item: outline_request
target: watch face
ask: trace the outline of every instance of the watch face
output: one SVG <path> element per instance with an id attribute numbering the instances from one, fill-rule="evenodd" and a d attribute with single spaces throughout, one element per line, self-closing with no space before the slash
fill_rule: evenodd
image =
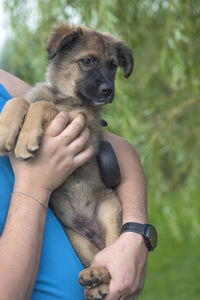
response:
<path id="1" fill-rule="evenodd" d="M 154 249 L 156 247 L 157 243 L 157 234 L 155 228 L 151 225 L 147 225 L 146 232 L 146 236 L 148 239 L 149 249 L 150 251 Z"/>

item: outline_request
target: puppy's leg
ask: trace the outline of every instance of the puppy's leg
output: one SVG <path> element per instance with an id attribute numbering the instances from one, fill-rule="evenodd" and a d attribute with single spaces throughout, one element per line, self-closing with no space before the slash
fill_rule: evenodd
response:
<path id="1" fill-rule="evenodd" d="M 70 242 L 84 266 L 89 266 L 91 263 L 95 255 L 95 254 L 100 250 L 96 248 L 94 244 L 81 235 L 75 231 L 71 229 L 66 228 L 65 230 L 70 241 Z"/>
<path id="2" fill-rule="evenodd" d="M 86 299 L 103 299 L 108 293 L 108 284 L 110 280 L 110 276 L 108 272 L 107 273 L 105 268 L 100 268 L 90 267 L 80 272 L 79 277 L 79 283 L 85 287 L 84 295 Z M 93 243 L 92 243 L 84 237 L 73 230 L 69 229 L 65 230 L 72 245 L 84 266 L 89 266 L 93 259 L 94 255 L 100 250 L 95 247 Z"/>
<path id="3" fill-rule="evenodd" d="M 0 116 L 0 155 L 4 155 L 5 153 L 10 151 L 14 149 L 19 132 L 23 124 L 25 116 L 29 108 L 29 104 L 25 99 L 21 98 L 14 98 L 16 99 L 9 100 L 4 107 Z"/>
<path id="4" fill-rule="evenodd" d="M 115 193 L 110 190 L 106 190 L 105 196 L 99 207 L 98 214 L 98 220 L 100 224 L 103 237 L 104 237 L 105 245 L 107 246 L 111 244 L 118 238 L 120 230 L 121 220 L 121 207 L 118 199 Z M 79 281 L 85 288 L 85 299 L 103 299 L 108 294 L 109 290 L 110 275 L 106 268 L 102 267 L 89 267 L 81 272 L 79 276 Z"/>
<path id="5" fill-rule="evenodd" d="M 105 194 L 104 198 L 99 207 L 98 214 L 98 219 L 106 246 L 108 246 L 114 242 L 115 241 L 116 241 L 120 234 L 121 224 L 121 207 L 120 202 L 115 192 L 109 189 L 107 189 L 105 193 Z"/>
<path id="6" fill-rule="evenodd" d="M 27 114 L 22 128 L 19 135 L 15 149 L 15 154 L 18 159 L 25 160 L 29 159 L 34 156 L 35 151 L 38 149 L 43 135 L 44 130 L 52 120 L 58 113 L 58 111 L 55 106 L 51 103 L 46 101 L 39 101 L 31 104 Z"/>

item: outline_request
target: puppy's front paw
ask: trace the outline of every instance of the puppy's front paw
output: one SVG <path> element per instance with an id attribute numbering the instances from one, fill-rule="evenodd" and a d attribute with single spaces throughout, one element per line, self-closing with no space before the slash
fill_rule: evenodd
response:
<path id="1" fill-rule="evenodd" d="M 23 128 L 22 131 L 20 133 L 15 149 L 15 154 L 18 160 L 27 160 L 33 157 L 34 157 L 35 152 L 39 149 L 39 147 L 43 133 L 43 130 L 39 128 L 35 129 L 33 129 L 29 132 L 23 132 Z"/>
<path id="2" fill-rule="evenodd" d="M 101 300 L 103 299 L 108 295 L 109 291 L 109 285 L 107 284 L 101 284 L 93 288 L 86 288 L 84 291 L 84 295 L 85 299 L 90 300 Z"/>
<path id="3" fill-rule="evenodd" d="M 13 128 L 3 126 L 0 121 L 0 155 L 4 155 L 5 153 L 10 151 L 13 150 L 15 145 L 16 139 L 18 132 L 18 128 L 16 128 L 16 126 Z"/>
<path id="4" fill-rule="evenodd" d="M 0 116 L 0 155 L 4 155 L 5 153 L 10 151 L 14 149 L 16 143 L 17 137 L 21 128 L 22 127 L 25 116 L 29 108 L 29 104 L 25 99 L 21 98 L 14 98 L 16 99 L 9 100 L 4 107 Z"/>

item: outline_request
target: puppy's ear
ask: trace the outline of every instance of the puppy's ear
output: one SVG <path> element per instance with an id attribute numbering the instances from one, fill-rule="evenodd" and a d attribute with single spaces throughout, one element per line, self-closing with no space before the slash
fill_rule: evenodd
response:
<path id="1" fill-rule="evenodd" d="M 73 46 L 73 45 L 77 40 L 83 33 L 81 27 L 79 27 L 71 26 L 66 23 L 61 23 L 53 28 L 48 39 L 47 44 L 46 50 L 47 50 L 50 59 L 54 57 L 58 52 L 59 51 L 64 48 L 69 48 Z"/>
<path id="2" fill-rule="evenodd" d="M 117 53 L 117 57 L 119 65 L 119 66 L 123 68 L 124 77 L 127 78 L 130 76 L 133 70 L 134 62 L 133 56 L 131 50 L 122 42 L 118 42 L 116 45 Z"/>

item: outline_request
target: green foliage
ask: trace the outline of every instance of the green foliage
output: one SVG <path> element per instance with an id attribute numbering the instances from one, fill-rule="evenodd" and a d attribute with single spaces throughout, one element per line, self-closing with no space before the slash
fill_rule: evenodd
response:
<path id="1" fill-rule="evenodd" d="M 105 109 L 105 117 L 109 124 L 109 130 L 128 139 L 137 149 L 141 156 L 148 184 L 150 221 L 155 224 L 161 221 L 170 228 L 172 236 L 179 240 L 183 240 L 188 227 L 200 236 L 198 221 L 200 212 L 199 201 L 199 178 L 200 170 L 199 155 L 200 151 L 199 126 L 200 97 L 199 93 L 200 81 L 199 51 L 200 45 L 199 35 L 200 27 L 200 11 L 199 0 L 188 0 L 184 1 L 174 0 L 113 0 L 107 1 L 93 0 L 44 0 L 30 1 L 4 0 L 5 7 L 9 13 L 13 35 L 7 39 L 1 61 L 1 66 L 31 84 L 43 80 L 48 57 L 45 52 L 45 43 L 51 27 L 59 21 L 67 20 L 69 22 L 82 23 L 93 28 L 103 31 L 108 31 L 122 38 L 134 52 L 135 66 L 133 74 L 128 80 L 124 79 L 121 71 L 118 72 L 116 84 L 116 95 L 114 103 Z M 161 226 L 161 231 L 166 228 Z"/>
<path id="2" fill-rule="evenodd" d="M 190 299 L 194 300 L 198 300 L 200 291 L 199 282 L 197 279 L 199 275 L 199 262 L 200 256 L 199 247 L 200 245 L 197 239 L 190 243 L 185 242 L 183 243 L 178 243 L 173 240 L 167 239 L 166 240 L 167 234 L 163 237 L 161 242 L 166 241 L 154 252 L 149 254 L 149 259 L 147 271 L 147 279 L 143 290 L 139 299 L 142 300 L 155 300 L 159 299 L 166 300 L 170 299 L 175 300 L 186 300 Z M 192 256 L 191 253 L 191 248 L 192 250 Z"/>
<path id="3" fill-rule="evenodd" d="M 199 136 L 200 126 L 199 118 L 200 106 L 200 64 L 199 57 L 200 41 L 199 37 L 200 27 L 200 0 L 108 0 L 34 0 L 3 0 L 6 9 L 9 14 L 12 33 L 8 38 L 3 50 L 0 63 L 1 67 L 31 84 L 44 80 L 44 74 L 47 63 L 47 56 L 45 52 L 45 43 L 51 27 L 59 21 L 66 20 L 71 23 L 81 23 L 98 30 L 111 32 L 125 41 L 133 51 L 135 60 L 135 65 L 133 74 L 127 81 L 120 70 L 117 76 L 115 101 L 105 109 L 105 118 L 108 122 L 109 130 L 128 139 L 137 149 L 141 156 L 148 184 L 149 212 L 149 221 L 157 226 L 159 239 L 158 247 L 149 260 L 146 285 L 140 300 L 169 299 L 198 299 L 200 290 L 197 278 L 199 277 L 199 247 L 200 227 L 199 223 L 200 207 L 199 195 L 200 161 L 200 140 Z"/>

